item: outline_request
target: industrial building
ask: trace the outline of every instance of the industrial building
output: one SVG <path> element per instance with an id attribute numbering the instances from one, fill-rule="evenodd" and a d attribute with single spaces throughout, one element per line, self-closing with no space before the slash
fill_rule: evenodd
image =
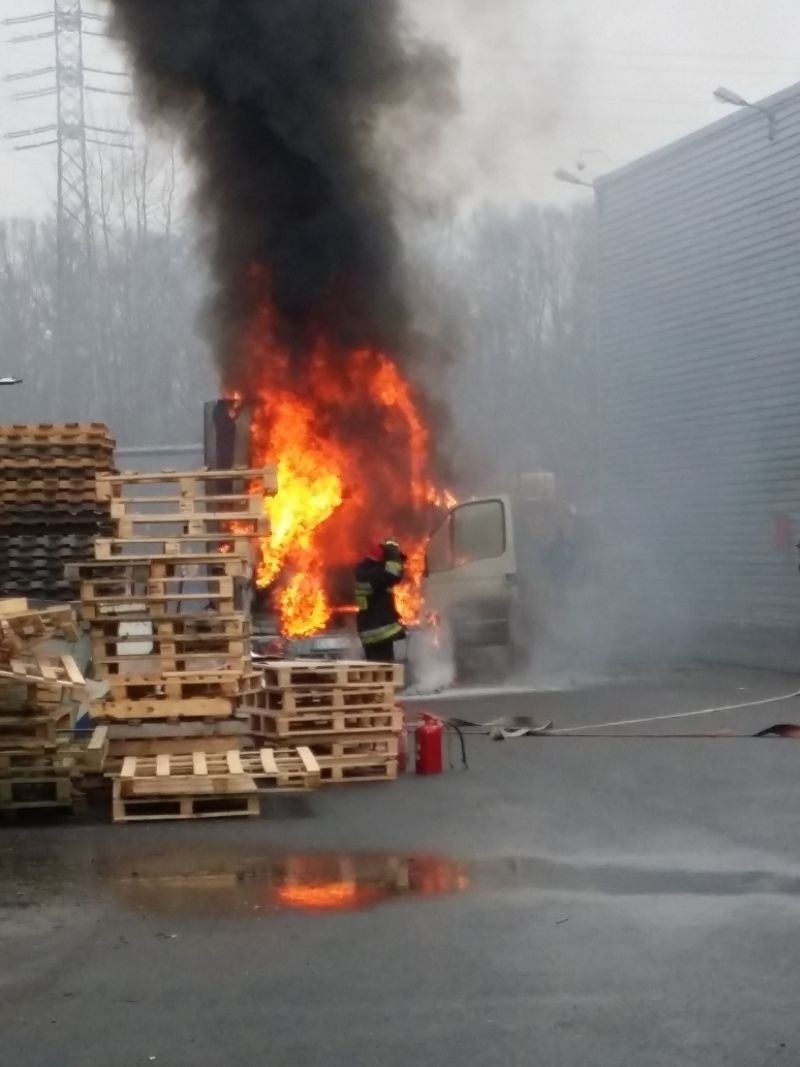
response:
<path id="1" fill-rule="evenodd" d="M 761 665 L 796 667 L 800 662 L 800 585 L 794 544 L 800 539 L 800 84 L 757 104 L 740 108 L 722 120 L 596 181 L 599 227 L 598 369 L 600 382 L 606 589 L 621 643 L 642 651 Z"/>

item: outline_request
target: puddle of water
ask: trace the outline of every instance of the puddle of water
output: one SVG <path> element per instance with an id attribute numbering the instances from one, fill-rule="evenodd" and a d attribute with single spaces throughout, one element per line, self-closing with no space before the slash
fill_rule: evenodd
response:
<path id="1" fill-rule="evenodd" d="M 319 913 L 364 911 L 381 904 L 406 898 L 428 898 L 465 892 L 471 885 L 465 866 L 441 855 L 367 852 L 292 852 L 245 857 L 240 854 L 178 852 L 141 856 L 127 862 L 123 870 L 118 863 L 102 877 L 128 907 L 147 912 L 185 916 L 258 916 L 283 911 Z"/>
<path id="2" fill-rule="evenodd" d="M 58 896 L 80 895 L 86 898 L 107 894 L 127 908 L 139 913 L 204 918 L 255 918 L 288 912 L 319 914 L 364 911 L 393 902 L 430 900 L 464 893 L 523 892 L 602 895 L 611 897 L 677 895 L 723 897 L 765 894 L 800 899 L 800 871 L 793 867 L 716 869 L 687 865 L 640 866 L 623 857 L 609 857 L 609 862 L 530 856 L 460 860 L 429 852 L 260 850 L 228 844 L 141 851 L 127 846 L 99 855 L 92 849 L 40 848 L 21 845 L 0 849 L 0 910 L 28 907 Z"/>

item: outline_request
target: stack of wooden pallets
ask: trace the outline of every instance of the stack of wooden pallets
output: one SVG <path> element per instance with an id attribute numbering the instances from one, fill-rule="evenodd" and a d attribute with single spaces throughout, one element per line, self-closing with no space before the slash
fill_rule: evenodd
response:
<path id="1" fill-rule="evenodd" d="M 108 686 L 108 693 L 91 711 L 108 726 L 109 758 L 105 767 L 113 783 L 113 816 L 115 821 L 259 814 L 260 792 L 313 787 L 319 783 L 319 767 L 304 747 L 283 753 L 245 749 L 246 739 L 236 713 L 263 687 L 263 675 L 251 666 L 248 603 L 252 574 L 253 540 L 270 532 L 264 499 L 276 488 L 274 472 L 260 468 L 182 473 L 103 475 L 97 477 L 97 497 L 109 504 L 116 536 L 97 540 L 94 560 L 70 569 L 79 580 L 82 618 L 91 640 L 94 676 Z"/>
<path id="2" fill-rule="evenodd" d="M 71 740 L 71 731 L 79 704 L 85 697 L 85 681 L 73 658 L 69 654 L 47 652 L 47 642 L 71 642 L 78 639 L 80 632 L 75 614 L 67 605 L 40 610 L 30 609 L 25 599 L 0 601 L 0 810 L 13 811 L 30 808 L 74 808 L 81 798 L 77 781 L 88 767 L 99 766 L 103 760 L 102 735 L 95 739 L 90 751 L 84 751 Z"/>
<path id="3" fill-rule="evenodd" d="M 91 558 L 93 540 L 97 535 L 110 533 L 108 504 L 95 498 L 95 473 L 113 468 L 114 443 L 105 425 L 92 423 L 0 426 L 0 591 L 8 595 L 16 593 L 47 600 L 72 598 L 76 589 L 64 576 L 64 566 L 71 562 Z"/>
<path id="4" fill-rule="evenodd" d="M 238 750 L 210 753 L 204 750 L 170 752 L 151 756 L 125 756 L 118 772 L 114 774 L 112 818 L 116 822 L 260 815 L 261 796 L 266 793 L 303 791 L 315 788 L 320 784 L 320 768 L 308 748 L 301 747 L 276 752 L 270 748 Z"/>
<path id="5" fill-rule="evenodd" d="M 396 705 L 396 694 L 403 684 L 403 666 L 350 661 L 299 661 L 277 661 L 264 667 L 266 688 L 245 699 L 251 736 L 259 742 L 275 745 L 299 744 L 310 748 L 319 764 L 323 783 L 389 780 L 397 777 L 400 732 L 402 728 L 402 715 Z"/>
<path id="6" fill-rule="evenodd" d="M 262 678 L 251 666 L 249 621 L 246 613 L 252 572 L 252 540 L 269 532 L 264 507 L 265 495 L 274 489 L 273 475 L 262 470 L 242 470 L 235 472 L 162 473 L 157 475 L 98 475 L 97 496 L 109 504 L 117 536 L 97 539 L 94 560 L 69 569 L 80 581 L 81 614 L 91 639 L 94 676 L 108 684 L 108 694 L 95 713 L 112 722 L 229 719 L 236 711 L 241 697 L 262 686 Z"/>

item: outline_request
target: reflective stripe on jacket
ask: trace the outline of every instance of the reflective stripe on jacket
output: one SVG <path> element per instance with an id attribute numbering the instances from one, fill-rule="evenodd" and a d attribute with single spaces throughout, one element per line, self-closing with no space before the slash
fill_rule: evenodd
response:
<path id="1" fill-rule="evenodd" d="M 363 645 L 369 645 L 391 640 L 403 638 L 405 631 L 401 622 L 395 622 L 384 627 L 376 629 L 361 631 L 359 635 Z"/>
<path id="2" fill-rule="evenodd" d="M 404 568 L 402 562 L 395 560 L 383 562 L 368 557 L 357 565 L 355 573 L 356 581 L 357 629 L 363 644 L 372 644 L 401 638 L 405 632 L 395 606 L 393 588 L 402 580 Z"/>

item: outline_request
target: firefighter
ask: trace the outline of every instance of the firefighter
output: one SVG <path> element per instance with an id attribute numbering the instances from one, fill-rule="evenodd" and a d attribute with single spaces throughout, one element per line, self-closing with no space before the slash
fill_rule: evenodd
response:
<path id="1" fill-rule="evenodd" d="M 393 589 L 403 578 L 406 559 L 397 541 L 387 540 L 371 548 L 369 553 L 355 568 L 356 585 L 357 627 L 367 661 L 394 663 L 394 643 L 405 636 L 405 631 L 395 605 Z"/>

